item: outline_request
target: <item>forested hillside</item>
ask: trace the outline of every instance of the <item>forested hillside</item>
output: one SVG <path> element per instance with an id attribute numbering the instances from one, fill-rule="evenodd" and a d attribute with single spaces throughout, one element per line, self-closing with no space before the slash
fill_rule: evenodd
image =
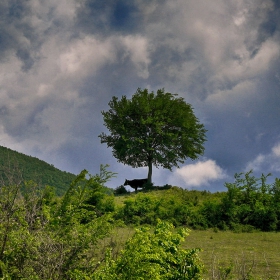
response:
<path id="1" fill-rule="evenodd" d="M 23 154 L 2 146 L 0 146 L 0 177 L 4 182 L 8 183 L 9 176 L 22 176 L 22 181 L 27 181 L 31 180 L 42 186 L 48 185 L 54 187 L 57 195 L 62 195 L 68 188 L 71 183 L 75 177 L 75 175 L 67 172 L 64 172 L 56 168 L 52 165 L 45 162 L 37 158 Z"/>

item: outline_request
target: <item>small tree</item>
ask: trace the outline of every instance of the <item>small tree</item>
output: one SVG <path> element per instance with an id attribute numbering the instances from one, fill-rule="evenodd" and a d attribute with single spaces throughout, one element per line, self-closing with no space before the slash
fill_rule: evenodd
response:
<path id="1" fill-rule="evenodd" d="M 113 155 L 118 161 L 133 167 L 141 167 L 148 166 L 148 182 L 151 183 L 152 173 L 152 165 L 159 166 L 171 170 L 173 166 L 179 167 L 177 163 L 183 163 L 186 158 L 195 159 L 205 151 L 203 145 L 206 139 L 204 125 L 200 123 L 194 114 L 191 105 L 185 102 L 183 98 L 178 97 L 174 94 L 164 92 L 164 89 L 159 89 L 156 94 L 145 89 L 144 90 L 138 89 L 130 101 L 125 95 L 119 100 L 115 95 L 109 103 L 110 109 L 108 112 L 102 111 L 105 125 L 112 134 L 107 135 L 104 133 L 98 136 L 101 138 L 101 143 L 107 143 L 107 146 L 113 148 Z"/>

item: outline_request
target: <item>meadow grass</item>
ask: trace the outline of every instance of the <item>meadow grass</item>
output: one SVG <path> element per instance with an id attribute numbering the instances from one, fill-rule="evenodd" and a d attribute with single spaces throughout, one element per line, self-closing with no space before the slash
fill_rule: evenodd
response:
<path id="1" fill-rule="evenodd" d="M 215 280 L 225 279 L 248 280 L 254 279 L 259 280 L 265 280 L 280 279 L 280 233 L 276 232 L 263 232 L 259 231 L 247 232 L 220 231 L 216 229 L 209 229 L 207 230 L 192 230 L 182 245 L 185 248 L 199 248 L 202 250 L 199 255 L 205 267 L 204 279 Z M 170 189 L 170 190 L 147 192 L 150 197 L 159 198 L 169 197 L 181 198 L 188 201 L 193 201 L 198 197 L 198 204 L 209 199 L 221 199 L 223 193 L 211 194 L 207 192 L 187 191 L 183 191 L 179 189 Z M 133 229 L 130 227 L 118 228 L 115 233 L 110 242 L 118 244 L 115 251 L 117 255 L 127 238 L 133 236 Z M 131 193 L 130 194 L 116 197 L 115 201 L 117 206 L 122 207 L 125 200 L 136 197 L 139 194 Z"/>
<path id="2" fill-rule="evenodd" d="M 183 248 L 199 248 L 202 250 L 199 255 L 205 267 L 204 275 L 204 279 L 215 280 L 226 279 L 247 280 L 252 279 L 265 280 L 280 279 L 280 233 L 272 232 L 267 232 L 237 233 L 229 231 L 219 231 L 210 229 L 208 230 L 191 230 L 185 241 L 182 245 Z M 112 236 L 102 241 L 103 243 L 101 247 L 106 248 L 108 245 L 113 248 L 113 255 L 117 256 L 123 247 L 127 239 L 133 235 L 134 231 L 133 227 L 122 227 L 116 229 Z"/>
<path id="3" fill-rule="evenodd" d="M 229 231 L 208 230 L 204 231 L 192 230 L 182 246 L 185 248 L 201 248 L 202 250 L 200 256 L 206 268 L 205 275 L 206 279 L 280 279 L 280 242 L 279 244 L 280 233 L 269 232 L 236 233 Z"/>

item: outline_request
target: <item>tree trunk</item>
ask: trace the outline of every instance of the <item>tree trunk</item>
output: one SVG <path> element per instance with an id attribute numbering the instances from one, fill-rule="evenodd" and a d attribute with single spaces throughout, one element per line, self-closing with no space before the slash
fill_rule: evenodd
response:
<path id="1" fill-rule="evenodd" d="M 148 159 L 148 183 L 152 183 L 152 159 Z"/>

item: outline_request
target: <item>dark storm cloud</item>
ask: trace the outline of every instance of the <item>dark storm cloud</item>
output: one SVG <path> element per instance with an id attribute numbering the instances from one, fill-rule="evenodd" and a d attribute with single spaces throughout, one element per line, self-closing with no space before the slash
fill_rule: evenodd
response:
<path id="1" fill-rule="evenodd" d="M 28 139 L 31 134 L 34 138 L 38 136 L 40 137 L 49 133 L 48 125 L 45 124 L 42 117 L 42 113 L 50 104 L 50 100 L 45 99 L 44 101 L 37 103 L 30 103 L 28 109 L 26 106 L 18 104 L 17 110 L 13 110 L 10 108 L 4 107 L 7 114 L 3 115 L 2 121 L 5 125 L 5 132 L 12 137 L 20 141 L 23 139 Z"/>
<path id="2" fill-rule="evenodd" d="M 266 19 L 260 26 L 260 32 L 264 37 L 268 36 L 272 36 L 277 32 L 279 32 L 280 16 L 279 18 L 280 12 L 280 2 L 277 0 L 273 0 L 273 8 L 269 13 Z"/>
<path id="3" fill-rule="evenodd" d="M 26 71 L 32 68 L 33 64 L 34 64 L 34 60 L 31 55 L 29 50 L 23 49 L 18 49 L 16 53 L 17 56 L 23 63 L 22 69 L 25 71 Z"/>
<path id="4" fill-rule="evenodd" d="M 279 84 L 273 79 L 267 79 L 266 82 L 258 82 L 256 92 L 248 99 L 240 98 L 240 101 L 236 104 L 229 99 L 227 101 L 220 110 L 215 112 L 214 107 L 208 108 L 212 111 L 207 113 L 210 118 L 208 126 L 208 141 L 206 144 L 206 156 L 210 158 L 215 158 L 220 165 L 228 170 L 229 174 L 233 174 L 244 170 L 249 161 L 253 161 L 258 154 L 269 154 L 273 145 L 279 142 L 280 128 L 279 123 L 280 113 L 279 109 L 280 102 L 278 93 L 279 91 Z M 261 172 L 267 173 L 272 172 L 271 167 L 268 163 Z M 245 90 L 244 95 L 249 94 Z"/>
<path id="5" fill-rule="evenodd" d="M 3 117 L 8 115 L 8 110 L 7 106 L 3 105 L 5 106 L 1 106 L 0 109 L 0 116 Z"/>
<path id="6" fill-rule="evenodd" d="M 15 52 L 17 56 L 23 63 L 22 69 L 27 70 L 31 68 L 34 62 L 34 55 L 32 52 L 37 44 L 37 39 L 34 35 L 34 30 L 29 22 L 28 17 L 32 15 L 30 9 L 27 5 L 28 1 L 5 1 L 0 4 L 0 59 L 5 59 L 8 52 Z"/>

